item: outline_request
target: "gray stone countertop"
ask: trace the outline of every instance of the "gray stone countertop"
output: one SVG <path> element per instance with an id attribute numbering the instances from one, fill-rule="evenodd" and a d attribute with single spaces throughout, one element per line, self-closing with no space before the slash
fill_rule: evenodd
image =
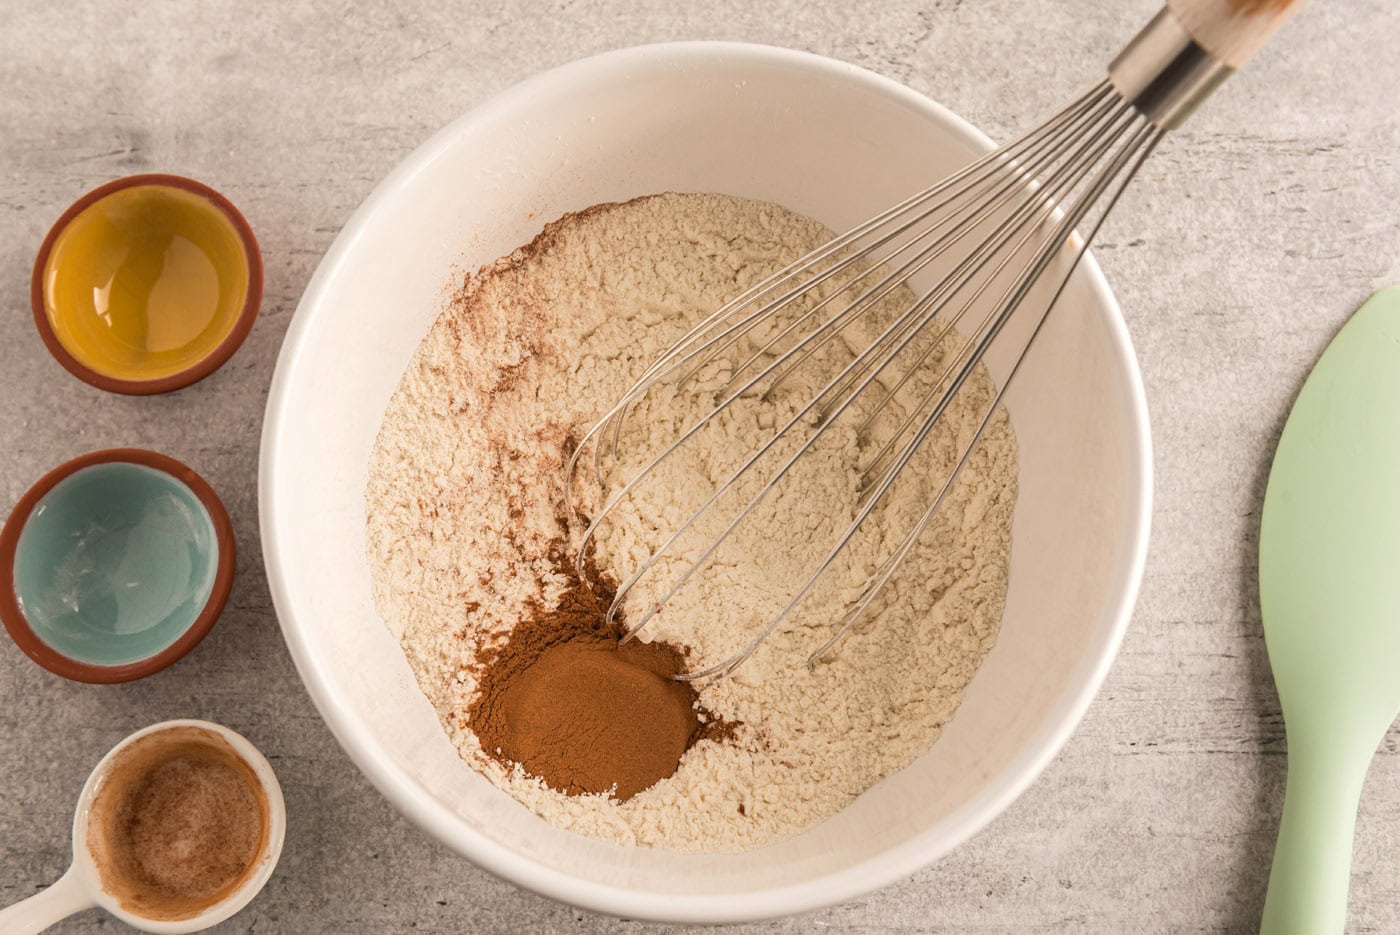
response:
<path id="1" fill-rule="evenodd" d="M 179 665 L 145 681 L 109 688 L 70 684 L 32 665 L 6 640 L 0 655 L 0 905 L 36 892 L 66 869 L 72 804 L 88 770 L 111 744 L 136 727 L 175 716 L 209 717 L 247 733 L 273 760 L 288 796 L 288 846 L 271 886 L 220 932 L 642 932 L 654 927 L 592 915 L 521 891 L 456 857 L 399 816 L 353 767 L 316 714 L 290 663 L 271 607 L 258 550 L 255 492 L 259 428 L 276 351 L 303 287 L 336 231 L 376 182 L 433 130 L 514 82 L 554 65 L 611 48 L 662 40 L 721 38 L 791 46 L 854 62 L 925 92 L 1004 140 L 1101 76 L 1104 64 L 1155 9 L 1153 0 L 894 0 L 858 5 L 817 0 L 613 3 L 590 0 L 239 4 L 4 1 L 0 25 L 0 505 L 6 510 L 42 472 L 76 453 L 107 446 L 153 447 L 188 462 L 210 480 L 228 505 L 242 550 L 232 600 L 210 637 Z M 1285 734 L 1263 644 L 1255 576 L 1259 510 L 1270 457 L 1292 398 L 1326 341 L 1375 287 L 1400 276 L 1400 7 L 1389 0 L 1317 0 L 1150 161 L 1100 237 L 1096 253 L 1123 306 L 1142 364 L 1153 421 L 1156 491 L 1153 539 L 1140 601 L 1120 657 L 1079 731 L 1041 779 L 982 834 L 933 867 L 871 896 L 807 916 L 741 927 L 748 932 L 1212 932 L 1256 929 L 1284 787 Z M 244 348 L 216 375 L 185 392 L 142 400 L 103 394 L 68 376 L 44 351 L 28 315 L 29 267 L 46 228 L 73 198 L 102 181 L 141 171 L 171 171 L 208 181 L 229 195 L 251 219 L 265 252 L 267 285 L 261 315 Z M 1392 730 L 1373 765 L 1359 816 L 1350 931 L 1400 933 L 1400 730 Z M 121 931 L 122 924 L 93 911 L 58 926 L 60 932 Z"/>

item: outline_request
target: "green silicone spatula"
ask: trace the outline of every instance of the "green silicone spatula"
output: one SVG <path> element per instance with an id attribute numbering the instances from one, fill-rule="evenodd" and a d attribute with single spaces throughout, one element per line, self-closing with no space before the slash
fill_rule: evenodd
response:
<path id="1" fill-rule="evenodd" d="M 1345 924 L 1354 826 L 1363 782 L 1374 752 L 1400 709 L 1400 288 L 1390 288 L 1373 295 L 1332 341 L 1303 387 L 1280 439 L 1265 497 L 1260 542 L 1260 590 L 1267 648 L 1286 723 L 1288 766 L 1286 798 L 1262 922 L 1264 935 L 1342 933 Z"/>

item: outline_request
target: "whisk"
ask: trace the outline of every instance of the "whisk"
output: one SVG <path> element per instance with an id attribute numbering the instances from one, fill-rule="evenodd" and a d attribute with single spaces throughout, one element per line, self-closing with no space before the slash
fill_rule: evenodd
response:
<path id="1" fill-rule="evenodd" d="M 929 485 L 926 510 L 876 568 L 824 643 L 808 656 L 811 665 L 827 657 L 862 618 L 931 523 L 990 423 L 1089 242 L 1151 150 L 1297 10 L 1293 0 L 1171 0 L 1109 65 L 1107 78 L 1037 128 L 802 257 L 719 308 L 678 339 L 584 435 L 567 463 L 566 489 L 572 489 L 585 451 L 591 449 L 595 478 L 602 484 L 605 462 L 618 456 L 625 422 L 638 402 L 665 382 L 683 388 L 725 354 L 738 359 L 713 406 L 685 427 L 584 522 L 577 558 L 579 566 L 601 523 L 666 461 L 741 398 L 768 397 L 800 368 L 815 366 L 825 349 L 862 319 L 876 322 L 877 336 L 840 363 L 811 400 L 775 423 L 767 441 L 744 457 L 683 523 L 665 532 L 647 558 L 622 576 L 607 615 L 611 624 L 635 586 L 715 506 L 763 470 L 757 490 L 646 607 L 630 609 L 622 640 L 632 639 L 690 581 L 831 427 L 845 420 L 867 434 L 941 346 L 936 380 L 913 383 L 922 393 L 861 468 L 853 520 L 833 542 L 825 543 L 810 575 L 792 588 L 790 598 L 736 653 L 677 677 L 684 680 L 723 678 L 752 655 L 806 599 L 920 450 L 1008 323 L 1043 278 L 1050 295 L 1029 324 L 1016 330 L 1025 336 L 970 441 L 962 446 L 943 485 Z M 876 315 L 916 276 L 942 274 L 894 314 Z"/>

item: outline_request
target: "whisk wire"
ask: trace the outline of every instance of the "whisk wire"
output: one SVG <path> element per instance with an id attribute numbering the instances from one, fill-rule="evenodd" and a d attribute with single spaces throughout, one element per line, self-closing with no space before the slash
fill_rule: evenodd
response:
<path id="1" fill-rule="evenodd" d="M 726 675 L 752 655 L 808 596 L 874 510 L 895 479 L 930 433 L 944 410 L 977 364 L 976 358 L 965 365 L 956 382 L 940 399 L 937 411 L 929 413 L 916 436 L 901 454 L 898 467 L 884 479 L 880 490 L 868 500 L 836 544 L 790 600 L 743 649 L 710 666 L 678 676 L 681 680 L 702 680 Z M 985 340 L 993 340 L 1014 310 L 1064 244 L 1065 240 L 1093 203 L 1094 199 L 1130 159 L 1137 141 L 1159 132 L 1149 125 L 1143 125 L 1127 146 L 1123 147 L 1108 169 L 1095 183 L 1089 196 L 1076 204 L 1074 210 L 1064 213 L 1056 228 L 1057 236 L 1047 239 L 999 304 L 995 329 Z M 902 543 L 887 570 L 890 574 L 916 542 L 952 487 L 994 414 L 1002 396 L 1062 291 L 1062 284 L 1052 298 L 979 426 L 973 441 L 963 449 L 961 457 L 930 507 Z M 860 616 L 846 620 L 831 639 L 809 658 L 809 662 L 829 651 L 856 623 Z M 860 606 L 862 612 L 874 598 L 873 592 Z M 1085 248 L 1080 247 L 1073 257 L 1076 265 Z M 889 578 L 885 573 L 879 580 L 880 588 Z"/>
<path id="2" fill-rule="evenodd" d="M 1001 262 L 980 283 L 945 326 L 939 337 L 946 335 L 976 303 L 1022 249 L 1034 239 L 1041 226 L 1061 208 L 1063 202 L 1115 143 L 1114 132 L 1122 125 L 1130 125 L 1135 117 L 1129 108 L 1115 114 L 1108 135 L 1098 138 L 1091 148 L 1088 140 L 1061 165 L 1038 189 L 1041 198 L 1027 202 L 1019 212 L 989 236 L 971 259 L 977 264 L 954 282 L 951 278 L 939 287 L 950 286 L 949 295 L 954 294 L 971 280 L 994 255 L 1002 254 Z M 986 346 L 980 339 L 998 307 L 994 305 L 940 378 L 934 381 L 924 399 L 911 409 L 905 421 L 863 469 L 867 476 L 921 413 L 931 404 L 947 374 L 972 350 L 973 364 L 982 356 L 979 349 Z M 916 371 L 918 367 L 937 345 L 936 341 L 927 345 L 919 360 L 907 368 L 900 383 L 886 393 L 877 407 L 877 413 Z M 1014 246 L 1007 251 L 998 239 L 1022 228 L 1024 221 L 1031 222 Z M 940 407 L 935 413 L 935 418 L 943 412 Z"/>
<path id="3" fill-rule="evenodd" d="M 748 305 L 805 270 L 847 247 L 907 211 L 922 204 L 971 175 L 996 167 L 1001 163 L 1014 160 L 1019 150 L 1055 129 L 1053 122 L 1037 128 L 1004 149 L 989 153 L 932 186 L 913 195 L 786 266 L 734 298 L 694 326 L 650 367 L 625 395 L 624 399 L 643 389 L 649 378 L 666 369 L 674 357 L 682 354 L 692 341 L 704 335 L 712 326 L 726 318 L 735 310 Z M 1066 110 L 1067 114 L 1077 114 L 1083 108 L 1113 94 L 1110 83 L 1104 80 L 1087 92 Z M 598 423 L 608 422 L 609 415 L 605 415 Z"/>
<path id="4" fill-rule="evenodd" d="M 899 546 L 882 564 L 858 600 L 846 613 L 831 637 L 807 658 L 810 666 L 822 661 L 856 625 L 922 536 L 944 501 L 988 428 L 1035 341 L 1099 228 L 1143 163 L 1161 139 L 1164 132 L 1154 127 L 1146 127 L 1139 131 L 1145 138 L 1140 150 L 1108 199 L 1103 212 L 1079 243 L 1061 276 L 1051 298 L 989 405 L 972 438 L 935 498 Z M 1068 226 L 1072 229 L 1079 221 L 1074 221 Z"/>
<path id="5" fill-rule="evenodd" d="M 749 305 L 800 273 L 841 251 L 900 215 L 926 202 L 971 175 L 985 175 L 1013 163 L 1040 144 L 1051 144 L 1073 129 L 1073 125 L 1062 120 L 1042 125 L 1007 147 L 984 156 L 933 186 L 912 196 L 785 267 L 727 303 L 693 327 L 643 374 L 613 407 L 598 420 L 578 443 L 566 466 L 566 477 L 573 477 L 580 453 L 605 426 L 612 425 L 614 447 L 622 427 L 622 419 L 629 405 L 677 367 L 676 358 L 692 359 L 695 354 L 713 346 L 716 337 L 698 350 L 687 353 L 689 346 L 737 310 Z M 737 328 L 774 312 L 783 305 L 859 261 L 859 255 L 852 255 L 814 281 L 803 281 L 778 299 L 770 302 L 730 329 Z M 1112 98 L 1114 93 L 1105 80 L 1080 97 L 1062 116 L 1077 120 L 1090 108 Z M 939 206 L 925 211 L 877 242 L 883 244 L 924 219 Z M 595 478 L 601 482 L 601 445 L 594 443 Z"/>
<path id="6" fill-rule="evenodd" d="M 957 314 L 946 320 L 944 328 L 935 339 L 925 343 L 924 350 L 894 386 L 890 388 L 857 430 L 858 434 L 866 432 L 881 411 L 904 387 L 951 329 L 958 324 L 986 287 L 1005 267 L 1035 232 L 1034 225 L 1010 251 L 1001 250 L 1000 237 L 1018 229 L 1023 221 L 1033 220 L 1039 225 L 1054 209 L 1054 202 L 1083 178 L 1085 172 L 1074 173 L 1079 169 L 1086 171 L 1103 155 L 1113 141 L 1105 138 L 1083 161 L 1080 157 L 1089 146 L 1074 154 L 1043 183 L 1033 177 L 1030 182 L 1055 188 L 1044 194 L 1038 208 L 1036 200 L 1027 202 L 984 240 L 977 252 L 967 258 L 966 263 L 918 300 L 919 305 L 935 305 L 957 293 L 998 252 L 1005 253 L 1004 258 L 983 285 L 965 301 Z M 1122 109 L 1111 115 L 1114 120 L 1121 119 Z M 926 399 L 914 412 L 927 403 Z"/>
<path id="7" fill-rule="evenodd" d="M 1000 188 L 984 198 L 978 197 L 974 184 L 967 185 L 945 200 L 925 209 L 867 249 L 883 244 L 916 226 L 923 224 L 933 215 L 961 198 L 965 203 L 936 221 L 915 237 L 871 263 L 871 267 L 785 328 L 785 332 L 794 330 L 862 277 L 887 266 L 896 257 L 946 226 L 953 225 L 951 229 L 881 280 L 879 293 L 868 291 L 853 303 L 852 318 L 867 309 L 920 272 L 976 227 L 980 217 L 1003 206 L 1015 198 L 1024 183 L 1014 172 L 1006 172 Z M 987 162 L 988 170 L 1006 169 L 1039 154 L 1036 150 L 1054 146 L 1061 137 L 1072 134 L 1078 124 L 1072 121 L 1061 125 L 1049 125 L 1045 134 L 1029 151 L 1014 160 L 1004 153 L 1000 165 L 993 159 Z M 788 372 L 796 369 L 828 343 L 844 326 L 844 322 L 836 330 L 829 331 L 798 360 L 789 362 L 787 370 L 776 377 L 768 391 L 770 395 Z M 771 343 L 754 353 L 739 370 L 764 354 L 771 347 Z M 1086 116 L 1076 112 L 1075 121 Z"/>
<path id="8" fill-rule="evenodd" d="M 795 373 L 818 373 L 815 393 L 767 425 L 762 441 L 724 469 L 693 511 L 667 531 L 616 589 L 605 618 L 615 624 L 625 604 L 631 609 L 621 639 L 632 640 L 703 568 L 838 423 L 858 452 L 851 517 L 794 591 L 783 591 L 782 604 L 737 651 L 676 677 L 686 681 L 724 677 L 749 658 L 808 598 L 906 473 L 1024 303 L 1056 264 L 1047 300 L 1015 339 L 1005 377 L 972 412 L 976 426 L 950 457 L 934 453 L 942 482 L 891 551 L 879 559 L 808 663 L 825 660 L 868 613 L 908 554 L 921 542 L 1001 409 L 1005 396 L 1107 215 L 1184 106 L 1196 104 L 1215 84 L 1170 71 L 1181 36 L 1168 43 L 1131 45 L 1100 82 L 1042 125 L 794 260 L 701 319 L 669 347 L 584 434 L 566 461 L 566 508 L 576 517 L 573 489 L 583 452 L 591 447 L 594 480 L 628 464 L 624 428 L 645 397 L 667 383 L 671 393 L 712 393 L 697 415 L 680 421 L 657 452 L 632 469 L 591 518 L 586 516 L 576 558 L 579 566 L 603 523 L 672 457 L 745 398 L 768 404 Z M 640 583 L 666 556 L 676 557 L 639 609 L 630 607 Z M 1173 76 L 1149 87 L 1174 108 L 1168 115 L 1136 89 L 1156 69 Z M 889 299 L 937 269 L 938 279 L 897 310 Z M 706 530 L 694 551 L 675 555 L 684 536 Z M 848 344 L 833 355 L 826 350 L 839 338 Z"/>
<path id="9" fill-rule="evenodd" d="M 1071 191 L 1116 141 L 1112 136 L 1093 147 L 1081 147 L 1058 173 L 1058 182 L 1043 193 L 1041 204 L 1047 215 L 1060 214 L 1058 222 L 1017 278 L 960 353 L 962 367 L 891 467 L 884 473 L 874 495 L 867 498 L 845 532 L 790 600 L 741 650 L 716 663 L 679 676 L 683 681 L 724 677 L 753 654 L 805 600 L 866 521 L 930 433 L 981 358 L 982 352 L 999 334 L 1015 310 L 1100 195 L 1143 143 L 1161 132 L 1130 113 L 1126 121 L 1115 118 L 1115 125 L 1137 125 L 1137 130 L 1070 210 L 1056 198 L 1066 185 Z M 975 433 L 935 499 L 865 591 L 833 635 L 809 658 L 809 662 L 826 655 L 854 626 L 917 541 L 942 504 L 995 413 L 1011 380 L 1043 325 L 1098 226 L 1097 222 L 1087 238 L 1082 240 L 1053 295 Z M 1033 225 L 996 267 L 999 272 L 1035 234 Z M 995 278 L 986 278 L 961 311 L 965 311 Z M 1124 177 L 1107 206 L 1111 208 L 1132 174 Z M 685 573 L 687 580 L 709 556 L 705 555 Z M 1151 148 L 1143 148 L 1133 166 L 1134 173 Z M 660 603 L 674 596 L 677 586 Z M 967 354 L 976 343 L 978 353 Z"/>
<path id="10" fill-rule="evenodd" d="M 666 458 L 692 439 L 714 418 L 736 400 L 756 386 L 814 339 L 819 340 L 823 334 L 833 334 L 842 322 L 850 320 L 873 305 L 858 299 L 856 303 L 820 327 L 801 342 L 783 352 L 766 367 L 739 388 L 731 392 L 703 416 L 693 422 L 658 455 L 647 464 L 622 487 L 587 524 L 577 555 L 579 568 L 587 545 L 599 526 L 613 509 L 633 492 Z M 1022 206 L 983 241 L 977 252 L 963 260 L 943 284 L 944 290 L 938 296 L 952 295 L 981 267 L 979 262 L 995 254 L 998 247 L 997 238 L 1037 211 L 1038 203 L 1033 201 Z M 914 321 L 914 327 L 905 332 L 905 339 L 896 344 L 895 353 L 879 359 L 879 373 L 908 343 L 909 337 L 917 333 L 938 310 L 926 294 L 924 301 L 917 303 L 899 318 L 899 322 Z M 749 468 L 771 449 L 773 443 L 811 412 L 814 406 L 809 404 L 787 423 L 776 431 L 768 444 L 731 476 L 697 512 L 701 513 L 710 508 L 731 487 L 736 475 Z M 1087 112 L 1094 115 L 1089 125 L 1102 119 L 1105 114 L 1121 113 L 1125 104 L 1105 111 L 1091 109 L 1106 99 L 1111 100 L 1111 92 L 1106 82 L 1084 96 L 1087 106 L 1072 108 L 1072 119 L 1068 125 L 1071 130 L 1083 130 L 1073 121 Z M 660 554 L 670 548 L 689 527 L 687 523 L 664 541 L 618 590 L 609 619 L 614 618 L 616 608 L 631 588 L 655 563 Z M 584 437 L 570 462 L 570 471 L 580 451 L 597 429 L 615 415 L 619 425 L 626 405 L 636 401 L 660 378 L 650 381 L 644 376 L 623 398 L 621 402 Z M 891 326 L 839 376 L 847 376 L 856 371 L 855 364 L 871 362 L 876 356 L 872 352 L 883 347 L 898 330 Z M 788 291 L 787 295 L 799 294 L 811 289 L 811 281 L 804 281 Z M 835 384 L 829 382 L 812 402 L 817 402 L 828 397 Z M 760 313 L 768 313 L 777 308 L 771 303 L 745 319 L 746 323 Z M 1008 186 L 1025 185 L 1025 179 L 1013 174 Z M 897 288 L 908 275 L 892 283 L 877 298 Z M 833 413 L 823 412 L 822 425 L 828 425 Z M 1087 140 L 1075 152 L 1076 159 L 1090 144 Z M 871 381 L 866 378 L 855 391 L 860 393 Z M 959 240 L 974 228 L 969 228 L 956 236 L 952 242 Z M 1007 163 L 993 160 L 991 164 L 1004 169 Z M 766 495 L 772 486 L 765 486 L 758 499 Z M 926 310 L 929 314 L 921 321 L 917 317 Z M 810 446 L 810 442 L 800 450 L 804 453 Z M 740 516 L 747 517 L 750 511 L 746 509 Z M 890 274 L 885 281 L 893 279 L 895 274 Z M 822 433 L 820 428 L 811 441 Z M 871 227 L 869 222 L 860 228 Z M 868 291 L 862 299 L 872 294 Z M 668 593 L 666 600 L 674 594 Z M 685 343 L 685 337 L 678 344 Z"/>

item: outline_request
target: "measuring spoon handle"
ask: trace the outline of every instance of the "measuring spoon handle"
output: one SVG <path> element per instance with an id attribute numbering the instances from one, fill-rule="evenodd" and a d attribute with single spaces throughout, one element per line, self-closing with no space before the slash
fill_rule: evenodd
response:
<path id="1" fill-rule="evenodd" d="M 8 935 L 34 935 L 72 914 L 91 908 L 97 905 L 78 879 L 76 867 L 71 867 L 57 881 L 44 890 L 15 904 L 0 910 L 0 931 Z"/>

